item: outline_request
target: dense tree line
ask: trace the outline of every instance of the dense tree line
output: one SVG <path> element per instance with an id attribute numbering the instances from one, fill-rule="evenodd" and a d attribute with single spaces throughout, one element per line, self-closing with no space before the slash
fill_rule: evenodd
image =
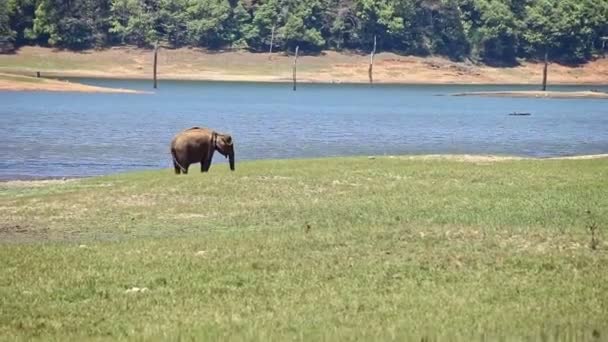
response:
<path id="1" fill-rule="evenodd" d="M 420 55 L 439 54 L 455 59 L 471 58 L 493 63 L 513 63 L 518 58 L 538 58 L 546 53 L 554 60 L 577 62 L 588 60 L 602 49 L 603 37 L 608 36 L 608 0 L 0 0 L 0 39 L 16 46 L 36 44 L 75 49 L 127 44 L 150 46 L 159 40 L 174 47 L 195 46 L 211 48 L 240 48 L 255 51 L 267 51 L 273 37 L 275 50 L 291 50 L 298 44 L 302 50 L 313 52 L 325 49 L 369 51 L 373 37 L 377 36 L 379 50 Z"/>

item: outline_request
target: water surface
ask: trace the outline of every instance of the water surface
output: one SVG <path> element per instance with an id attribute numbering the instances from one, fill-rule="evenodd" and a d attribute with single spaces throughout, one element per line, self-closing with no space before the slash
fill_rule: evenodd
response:
<path id="1" fill-rule="evenodd" d="M 237 171 L 239 160 L 357 155 L 450 153 L 497 154 L 540 157 L 608 153 L 608 100 L 465 97 L 444 96 L 457 92 L 537 89 L 525 86 L 480 86 L 356 85 L 338 84 L 334 85 L 300 84 L 296 93 L 286 84 L 162 81 L 156 93 L 147 95 L 25 92 L 0 92 L 0 179 L 31 177 L 82 176 L 98 175 L 130 170 L 171 167 L 168 145 L 175 132 L 191 126 L 205 126 L 234 135 L 237 154 Z M 84 83 L 105 86 L 150 90 L 150 81 L 78 79 Z M 586 90 L 593 88 L 608 91 L 608 87 L 570 87 L 551 87 L 551 90 Z M 530 112 L 532 116 L 508 116 L 512 112 Z M 221 161 L 218 154 L 213 163 Z"/>

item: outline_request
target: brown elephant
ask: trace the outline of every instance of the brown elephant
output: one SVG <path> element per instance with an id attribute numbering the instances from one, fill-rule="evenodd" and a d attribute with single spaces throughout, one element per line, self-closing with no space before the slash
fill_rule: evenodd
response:
<path id="1" fill-rule="evenodd" d="M 208 172 L 211 165 L 213 155 L 216 150 L 225 157 L 229 158 L 230 170 L 235 171 L 235 158 L 233 138 L 229 135 L 216 132 L 208 128 L 192 127 L 177 134 L 173 139 L 171 143 L 171 152 L 176 175 L 182 173 L 187 174 L 190 164 L 201 162 L 201 172 Z"/>

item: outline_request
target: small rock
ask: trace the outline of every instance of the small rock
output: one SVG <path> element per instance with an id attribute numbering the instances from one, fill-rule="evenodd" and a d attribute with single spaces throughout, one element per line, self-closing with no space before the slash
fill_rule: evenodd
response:
<path id="1" fill-rule="evenodd" d="M 145 288 L 134 287 L 130 289 L 128 289 L 124 292 L 127 293 L 139 293 L 148 292 L 149 290 L 148 288 L 144 287 Z"/>
<path id="2" fill-rule="evenodd" d="M 124 292 L 126 293 L 131 293 L 138 292 L 141 290 L 137 287 L 132 287 L 134 288 L 128 289 Z"/>
<path id="3" fill-rule="evenodd" d="M 377 158 L 374 156 L 368 156 L 368 159 L 373 160 Z"/>

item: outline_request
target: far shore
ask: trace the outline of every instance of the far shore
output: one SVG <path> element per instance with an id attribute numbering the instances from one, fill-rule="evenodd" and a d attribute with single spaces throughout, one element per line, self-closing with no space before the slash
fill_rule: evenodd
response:
<path id="1" fill-rule="evenodd" d="M 38 71 L 43 77 L 60 78 L 77 77 L 88 78 L 139 79 L 152 80 L 152 50 L 129 47 L 115 47 L 106 49 L 75 52 L 39 47 L 22 47 L 14 54 L 0 55 L 0 73 L 35 76 Z M 542 63 L 523 61 L 515 67 L 496 67 L 468 62 L 456 62 L 440 57 L 401 56 L 393 53 L 381 52 L 376 55 L 373 70 L 374 84 L 461 85 L 539 85 L 542 78 Z M 221 52 L 190 48 L 161 49 L 158 55 L 158 80 L 236 81 L 243 82 L 292 82 L 292 72 L 293 58 L 283 53 L 254 53 L 238 51 Z M 297 69 L 297 83 L 335 83 L 368 84 L 369 55 L 326 51 L 316 56 L 305 55 L 298 58 Z M 554 64 L 549 65 L 548 85 L 582 85 L 595 86 L 606 85 L 608 81 L 608 59 L 598 59 L 577 67 Z M 12 90 L 29 90 L 21 85 Z M 3 86 L 0 90 L 8 90 L 11 86 Z"/>
<path id="2" fill-rule="evenodd" d="M 389 159 L 426 160 L 446 160 L 467 163 L 488 163 L 523 160 L 535 160 L 539 161 L 560 160 L 586 160 L 593 159 L 608 158 L 608 153 L 604 154 L 579 155 L 571 156 L 545 157 L 531 157 L 519 156 L 497 155 L 471 154 L 436 154 L 414 155 L 394 155 L 368 156 L 367 158 L 371 160 L 384 158 Z M 0 187 L 8 188 L 23 187 L 34 187 L 57 184 L 61 184 L 84 179 L 103 176 L 105 175 L 93 176 L 67 176 L 63 177 L 59 176 L 38 177 L 34 176 L 17 176 L 11 177 L 0 178 Z M 137 172 L 137 170 L 126 171 L 129 172 Z M 357 156 L 360 158 L 366 158 L 363 156 Z M 335 159 L 340 157 L 326 159 Z"/>
<path id="3" fill-rule="evenodd" d="M 573 99 L 608 99 L 608 92 L 590 91 L 544 91 L 533 90 L 529 91 L 498 91 L 476 92 L 456 93 L 451 96 L 476 96 L 499 97 L 516 97 L 539 98 Z"/>

